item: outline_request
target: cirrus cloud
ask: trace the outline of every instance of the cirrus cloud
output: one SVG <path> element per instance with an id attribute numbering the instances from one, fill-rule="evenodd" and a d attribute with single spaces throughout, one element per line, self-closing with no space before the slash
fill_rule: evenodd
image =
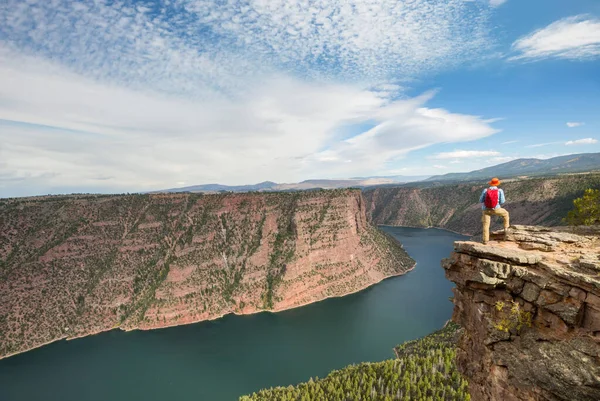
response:
<path id="1" fill-rule="evenodd" d="M 81 190 L 108 191 L 143 190 L 170 187 L 180 182 L 197 183 L 212 181 L 235 184 L 266 180 L 297 181 L 313 176 L 347 176 L 380 170 L 412 151 L 435 144 L 469 141 L 495 134 L 494 120 L 427 106 L 434 92 L 411 98 L 403 93 L 403 82 L 434 71 L 450 68 L 477 58 L 494 43 L 489 37 L 490 3 L 458 0 L 368 1 L 315 0 L 269 1 L 253 0 L 227 1 L 209 0 L 133 1 L 92 0 L 4 0 L 0 6 L 0 196 Z M 343 126 L 370 126 L 348 136 Z"/>
<path id="2" fill-rule="evenodd" d="M 556 58 L 578 60 L 596 58 L 600 56 L 600 20 L 589 16 L 581 15 L 562 19 L 519 39 L 512 44 L 512 49 L 516 54 L 508 60 L 539 60 L 549 58 Z"/>
<path id="3" fill-rule="evenodd" d="M 3 163 L 0 179 L 0 197 L 54 192 L 91 191 L 118 192 L 172 187 L 183 180 L 188 183 L 219 182 L 234 184 L 272 180 L 283 182 L 298 181 L 314 176 L 344 177 L 377 171 L 411 151 L 439 143 L 463 142 L 490 136 L 498 131 L 482 118 L 426 106 L 436 92 L 428 92 L 418 97 L 398 99 L 382 97 L 380 92 L 348 84 L 312 83 L 282 75 L 256 86 L 249 86 L 246 93 L 235 98 L 214 95 L 210 100 L 181 98 L 102 84 L 71 72 L 43 59 L 27 57 L 8 51 L 0 51 L 0 98 L 11 100 L 0 104 L 0 159 Z M 350 137 L 340 137 L 338 128 L 352 124 L 359 125 L 368 122 L 372 127 Z"/>
<path id="4" fill-rule="evenodd" d="M 490 5 L 494 7 L 498 7 L 506 2 L 508 0 L 490 0 Z"/>
<path id="5" fill-rule="evenodd" d="M 194 91 L 196 81 L 227 89 L 238 89 L 239 79 L 262 72 L 265 68 L 286 69 L 305 76 L 350 77 L 361 80 L 384 79 L 400 76 L 405 79 L 473 60 L 493 44 L 489 24 L 492 7 L 485 2 L 467 2 L 463 0 L 414 0 L 409 2 L 392 0 L 312 0 L 269 1 L 255 0 L 225 1 L 214 0 L 130 1 L 85 0 L 74 2 L 66 0 L 7 0 L 0 3 L 0 35 L 19 48 L 58 60 L 80 72 L 133 85 L 147 86 L 152 85 L 166 91 Z"/>

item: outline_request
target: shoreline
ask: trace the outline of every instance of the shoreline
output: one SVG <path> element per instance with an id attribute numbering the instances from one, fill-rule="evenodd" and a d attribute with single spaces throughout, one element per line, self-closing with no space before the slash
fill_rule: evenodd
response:
<path id="1" fill-rule="evenodd" d="M 463 233 L 451 230 L 446 228 L 434 226 L 426 226 L 428 227 L 419 226 L 396 225 L 382 224 L 378 224 L 375 226 L 380 227 L 378 226 L 385 227 L 407 228 L 426 229 L 436 229 L 441 230 L 460 235 L 465 236 L 472 237 L 475 235 L 468 233 Z"/>
<path id="2" fill-rule="evenodd" d="M 241 313 L 234 311 L 219 315 L 213 318 L 196 320 L 188 323 L 178 324 L 172 324 L 159 327 L 125 329 L 120 330 L 127 332 L 138 330 L 143 331 L 158 330 L 167 328 L 199 323 L 204 322 L 217 320 L 229 315 L 242 316 L 247 316 L 262 313 L 270 313 L 274 314 L 299 308 L 319 303 L 331 299 L 340 298 L 355 294 L 365 290 L 388 279 L 402 276 L 410 272 L 416 268 L 417 263 L 414 263 L 412 267 L 401 273 L 386 276 L 362 288 L 340 295 L 332 296 L 328 296 L 318 300 L 303 303 L 280 309 L 268 310 L 257 310 L 253 312 Z"/>
<path id="3" fill-rule="evenodd" d="M 385 276 L 378 280 L 371 283 L 366 286 L 344 294 L 324 297 L 324 298 L 276 310 L 258 310 L 246 313 L 240 313 L 235 311 L 224 313 L 215 317 L 177 324 L 171 324 L 158 327 L 142 328 L 124 328 L 120 326 L 116 326 L 105 330 L 101 330 L 90 333 L 72 337 L 64 336 L 35 346 L 31 348 L 2 356 L 0 356 L 0 360 L 6 359 L 16 355 L 23 354 L 41 347 L 63 340 L 70 341 L 116 330 L 124 332 L 157 330 L 206 322 L 214 321 L 229 315 L 244 316 L 253 315 L 261 313 L 278 313 L 315 304 L 329 299 L 340 298 L 355 294 L 365 290 L 388 279 L 402 276 L 410 272 L 416 268 L 417 264 L 416 261 L 412 267 L 400 273 Z"/>

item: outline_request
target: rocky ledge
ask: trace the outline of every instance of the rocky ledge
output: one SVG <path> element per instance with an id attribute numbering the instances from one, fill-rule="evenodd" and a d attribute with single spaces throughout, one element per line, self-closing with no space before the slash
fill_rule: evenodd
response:
<path id="1" fill-rule="evenodd" d="M 454 253 L 442 263 L 448 278 L 455 283 L 453 320 L 465 328 L 465 334 L 459 339 L 457 356 L 459 368 L 469 379 L 472 399 L 477 401 L 546 400 L 600 400 L 600 227 L 584 228 L 550 228 L 529 226 L 513 226 L 507 230 L 505 242 L 498 233 L 488 245 L 471 242 L 456 242 Z"/>

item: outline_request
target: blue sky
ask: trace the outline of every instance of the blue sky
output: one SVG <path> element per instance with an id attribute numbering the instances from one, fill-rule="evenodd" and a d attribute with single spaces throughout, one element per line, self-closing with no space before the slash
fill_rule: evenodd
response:
<path id="1" fill-rule="evenodd" d="M 205 183 L 244 184 L 262 181 L 295 182 L 311 178 L 339 178 L 374 175 L 420 175 L 473 170 L 521 157 L 550 157 L 573 153 L 600 152 L 600 2 L 593 0 L 408 0 L 402 1 L 380 0 L 184 0 L 122 1 L 10 0 L 0 3 L 0 197 L 71 192 L 131 192 Z"/>

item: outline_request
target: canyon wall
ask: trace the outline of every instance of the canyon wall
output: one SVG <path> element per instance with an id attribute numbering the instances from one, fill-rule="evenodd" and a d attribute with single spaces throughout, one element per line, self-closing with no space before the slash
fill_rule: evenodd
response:
<path id="1" fill-rule="evenodd" d="M 455 242 L 455 252 L 443 262 L 447 277 L 455 283 L 453 320 L 464 328 L 464 333 L 458 342 L 457 365 L 469 381 L 472 400 L 485 401 L 547 400 L 584 401 L 600 400 L 600 227 L 583 229 L 565 228 L 550 229 L 539 227 L 515 226 L 508 230 L 507 241 L 493 241 L 487 246 L 473 242 Z"/>
<path id="2" fill-rule="evenodd" d="M 24 351 L 58 339 L 79 337 L 119 327 L 125 330 L 156 328 L 213 319 L 228 313 L 248 314 L 264 310 L 278 311 L 361 290 L 387 277 L 404 273 L 413 267 L 414 263 L 400 245 L 367 222 L 363 198 L 359 190 L 334 190 L 293 193 L 256 193 L 215 195 L 169 194 L 102 196 L 80 195 L 9 199 L 0 200 L 0 357 Z"/>
<path id="3" fill-rule="evenodd" d="M 486 186 L 486 182 L 479 184 L 452 184 L 430 187 L 407 186 L 401 187 L 384 187 L 363 191 L 367 207 L 367 216 L 374 224 L 381 225 L 424 227 L 439 227 L 469 235 L 481 234 L 481 206 L 478 201 L 482 191 Z M 517 180 L 506 182 L 501 185 L 505 192 L 507 200 L 505 207 L 510 213 L 512 221 L 519 224 L 552 226 L 559 225 L 572 207 L 572 201 L 583 194 L 584 190 L 590 188 L 600 188 L 600 174 L 582 174 L 555 177 Z"/>

